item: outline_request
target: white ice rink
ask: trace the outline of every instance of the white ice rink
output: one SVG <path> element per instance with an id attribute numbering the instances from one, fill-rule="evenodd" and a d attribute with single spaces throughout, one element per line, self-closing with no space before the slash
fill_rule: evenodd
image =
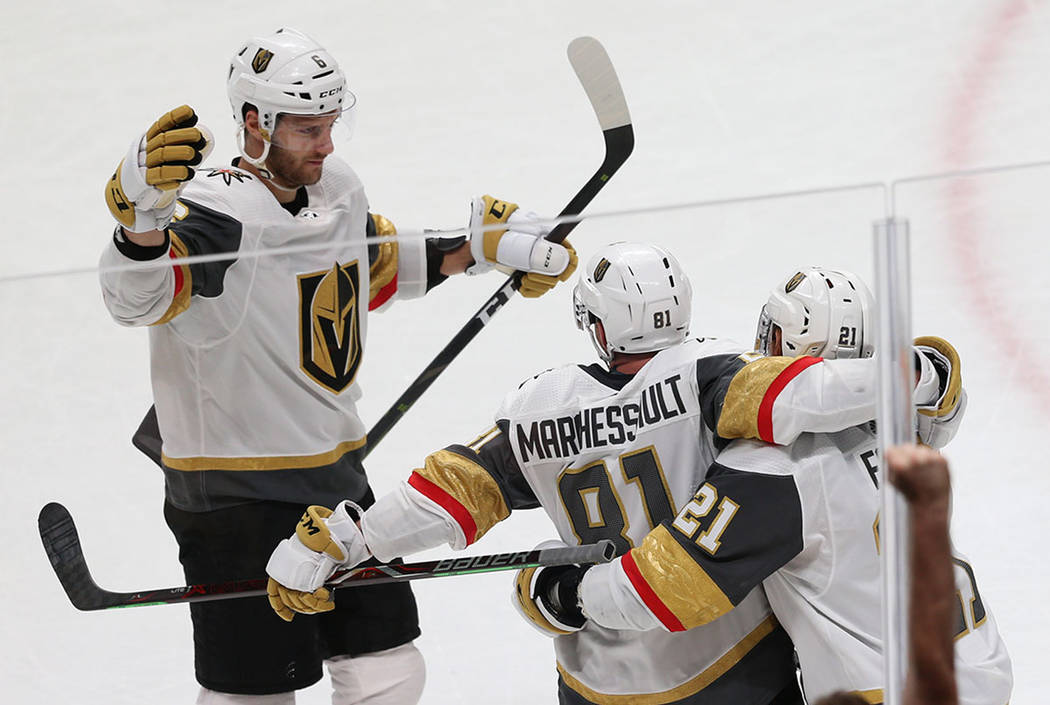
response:
<path id="1" fill-rule="evenodd" d="M 343 63 L 359 101 L 356 135 L 340 152 L 362 175 L 373 208 L 403 227 L 452 227 L 465 223 L 469 196 L 491 192 L 553 215 L 594 171 L 601 158 L 600 130 L 564 56 L 569 40 L 585 33 L 603 41 L 617 68 L 635 121 L 636 153 L 589 208 L 596 214 L 720 200 L 718 204 L 588 220 L 571 237 L 584 259 L 604 241 L 644 238 L 673 248 L 688 269 L 696 292 L 693 332 L 749 342 L 767 288 L 802 264 L 826 264 L 873 275 L 871 225 L 892 204 L 912 225 L 915 331 L 947 337 L 959 348 L 970 399 L 968 418 L 948 452 L 954 470 L 956 544 L 973 559 L 982 595 L 994 611 L 1015 663 L 1014 705 L 1040 702 L 1050 690 L 1050 673 L 1041 657 L 1050 621 L 1046 548 L 1050 492 L 1046 442 L 1050 418 L 1050 243 L 1050 166 L 889 185 L 910 177 L 959 169 L 1050 160 L 1050 4 L 1044 0 L 966 0 L 847 2 L 494 1 L 77 3 L 38 0 L 7 9 L 0 30 L 5 102 L 0 112 L 2 245 L 0 286 L 0 703 L 191 704 L 195 695 L 188 609 L 178 606 L 83 614 L 71 607 L 52 573 L 36 533 L 36 513 L 47 500 L 63 501 L 77 519 L 89 563 L 99 583 L 119 591 L 183 583 L 174 542 L 162 520 L 161 473 L 129 445 L 129 437 L 150 402 L 145 331 L 119 329 L 103 309 L 95 273 L 12 280 L 13 275 L 93 267 L 112 229 L 101 188 L 133 137 L 166 109 L 189 102 L 217 135 L 216 164 L 236 153 L 224 83 L 228 57 L 245 37 L 290 24 L 315 35 Z M 485 428 L 502 395 L 528 375 L 559 363 L 592 360 L 591 346 L 572 324 L 569 286 L 537 302 L 514 300 L 449 369 L 367 461 L 377 494 L 389 489 L 429 452 Z M 428 672 L 425 704 L 554 702 L 556 677 L 551 646 L 517 618 L 509 604 L 510 576 L 499 574 L 417 583 Z M 365 420 L 373 422 L 500 282 L 491 277 L 448 282 L 426 298 L 371 318 L 363 379 Z M 544 513 L 515 514 L 472 549 L 477 554 L 530 546 L 554 534 Z M 784 198 L 737 200 L 743 197 L 859 184 L 867 187 Z M 324 682 L 300 694 L 300 703 L 329 702 Z"/>

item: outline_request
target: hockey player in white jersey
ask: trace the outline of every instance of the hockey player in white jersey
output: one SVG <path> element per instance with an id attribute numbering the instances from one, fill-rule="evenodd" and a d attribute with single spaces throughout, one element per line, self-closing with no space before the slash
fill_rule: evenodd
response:
<path id="1" fill-rule="evenodd" d="M 867 423 L 832 434 L 805 433 L 787 447 L 745 440 L 734 441 L 721 453 L 690 501 L 681 507 L 675 519 L 655 529 L 629 553 L 609 564 L 555 574 L 549 589 L 561 595 L 567 614 L 612 629 L 664 630 L 674 632 L 695 624 L 718 624 L 754 595 L 754 589 L 762 585 L 779 623 L 787 630 L 797 650 L 805 696 L 811 701 L 834 691 L 852 691 L 871 703 L 882 703 L 882 663 L 878 513 L 878 484 L 882 481 L 874 429 Z M 769 356 L 789 350 L 838 359 L 872 356 L 871 297 L 863 283 L 852 274 L 815 268 L 795 274 L 774 290 L 761 314 L 758 349 Z M 988 605 L 979 592 L 973 567 L 960 553 L 953 556 L 958 600 L 955 641 L 959 702 L 968 705 L 1007 705 L 1012 687 L 1011 664 Z M 957 356 L 949 344 L 937 338 L 920 338 L 916 345 L 936 361 L 946 383 L 938 400 L 920 409 L 920 436 L 935 444 L 946 443 L 955 432 L 965 404 Z"/>
<path id="2" fill-rule="evenodd" d="M 336 567 L 355 564 L 371 555 L 384 560 L 446 543 L 457 550 L 472 544 L 515 509 L 544 507 L 565 543 L 582 544 L 610 538 L 622 554 L 639 545 L 652 528 L 670 520 L 690 500 L 724 437 L 751 436 L 787 441 L 805 430 L 835 430 L 873 417 L 875 367 L 870 360 L 819 361 L 741 355 L 738 345 L 710 338 L 688 339 L 692 288 L 672 254 L 650 245 L 622 243 L 603 248 L 592 258 L 574 294 L 579 327 L 589 332 L 604 364 L 570 365 L 541 373 L 508 395 L 496 415 L 496 425 L 472 442 L 435 452 L 395 492 L 383 497 L 356 522 L 357 509 L 344 501 L 334 511 L 312 506 L 292 537 L 278 547 L 268 564 L 272 605 L 283 616 L 331 609 L 328 591 L 320 586 Z M 623 631 L 581 621 L 552 619 L 528 572 L 518 581 L 517 603 L 530 619 L 554 637 L 562 703 L 646 702 L 651 703 L 789 703 L 797 700 L 791 644 L 773 618 L 764 596 L 758 590 L 717 623 L 682 633 Z M 936 398 L 937 376 L 925 362 L 927 375 L 916 394 Z"/>
<path id="3" fill-rule="evenodd" d="M 104 302 L 118 323 L 149 328 L 154 405 L 134 441 L 162 466 L 165 477 L 165 517 L 178 541 L 188 582 L 222 582 L 261 574 L 270 552 L 307 505 L 350 498 L 367 507 L 374 500 L 361 463 L 366 431 L 355 406 L 360 393 L 356 380 L 365 345 L 369 312 L 395 299 L 419 297 L 451 274 L 503 266 L 526 272 L 521 293 L 535 297 L 571 275 L 576 263 L 572 249 L 548 242 L 516 206 L 485 196 L 471 202 L 470 226 L 504 225 L 469 239 L 374 239 L 396 234 L 391 222 L 371 211 L 362 184 L 352 169 L 335 155 L 332 134 L 355 111 L 355 98 L 336 59 L 306 34 L 289 28 L 245 42 L 231 59 L 226 80 L 240 154 L 230 167 L 201 168 L 212 140 L 188 105 L 168 112 L 133 143 L 107 185 L 105 199 L 118 224 L 102 259 Z M 318 681 L 325 658 L 335 685 L 335 703 L 414 703 L 424 682 L 422 660 L 411 641 L 419 634 L 414 600 L 406 584 L 346 597 L 334 614 L 288 626 L 273 619 L 265 599 L 191 605 L 200 704 L 293 703 L 295 690 Z M 187 255 L 226 255 L 220 260 L 128 271 L 128 263 L 166 260 Z M 240 253 L 286 246 L 300 248 L 271 257 L 242 257 Z"/>

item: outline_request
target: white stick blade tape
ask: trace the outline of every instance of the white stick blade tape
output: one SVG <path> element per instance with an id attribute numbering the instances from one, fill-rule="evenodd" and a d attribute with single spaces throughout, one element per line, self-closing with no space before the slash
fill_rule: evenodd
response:
<path id="1" fill-rule="evenodd" d="M 568 46 L 568 57 L 592 105 L 603 131 L 631 124 L 630 114 L 617 76 L 607 53 L 599 41 L 592 37 L 585 36 L 574 39 Z"/>

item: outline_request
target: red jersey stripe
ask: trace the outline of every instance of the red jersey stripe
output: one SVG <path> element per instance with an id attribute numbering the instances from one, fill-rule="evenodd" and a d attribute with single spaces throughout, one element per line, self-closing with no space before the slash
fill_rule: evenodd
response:
<path id="1" fill-rule="evenodd" d="M 184 276 L 182 266 L 175 265 L 177 266 L 173 266 L 174 274 L 174 296 L 177 296 L 181 292 L 184 285 Z M 169 258 L 174 259 L 178 258 L 180 256 L 175 252 L 174 248 L 169 248 Z"/>
<path id="2" fill-rule="evenodd" d="M 443 508 L 460 526 L 465 536 L 468 546 L 476 541 L 477 528 L 476 524 L 471 514 L 460 502 L 438 485 L 425 478 L 418 473 L 413 472 L 408 480 L 408 484 Z"/>
<path id="3" fill-rule="evenodd" d="M 822 358 L 805 356 L 796 359 L 777 376 L 768 388 L 759 406 L 757 425 L 760 438 L 769 443 L 774 443 L 772 413 L 774 404 L 777 397 L 793 378 L 812 365 L 822 362 Z"/>
<path id="4" fill-rule="evenodd" d="M 397 275 L 395 272 L 393 279 L 384 286 L 377 292 L 375 297 L 369 303 L 368 310 L 371 311 L 377 309 L 388 301 L 397 291 Z"/>
<path id="5" fill-rule="evenodd" d="M 664 603 L 646 581 L 640 572 L 634 560 L 632 552 L 628 552 L 621 559 L 622 568 L 639 596 L 650 610 L 669 631 L 676 632 L 685 631 L 685 627 Z"/>

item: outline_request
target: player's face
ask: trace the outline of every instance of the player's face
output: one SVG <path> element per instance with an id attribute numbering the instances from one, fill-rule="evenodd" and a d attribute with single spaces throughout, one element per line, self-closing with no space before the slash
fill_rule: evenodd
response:
<path id="1" fill-rule="evenodd" d="M 775 356 L 779 356 L 783 354 L 782 341 L 782 330 L 779 325 L 773 324 L 772 329 L 770 334 L 771 338 L 769 354 Z"/>
<path id="2" fill-rule="evenodd" d="M 285 186 L 293 188 L 317 183 L 321 177 L 324 159 L 333 152 L 332 129 L 340 114 L 313 116 L 282 115 L 273 134 L 267 165 L 270 170 Z"/>
<path id="3" fill-rule="evenodd" d="M 594 323 L 595 329 L 595 337 L 598 342 L 602 347 L 606 347 L 607 343 L 607 339 L 602 322 L 599 320 Z"/>

